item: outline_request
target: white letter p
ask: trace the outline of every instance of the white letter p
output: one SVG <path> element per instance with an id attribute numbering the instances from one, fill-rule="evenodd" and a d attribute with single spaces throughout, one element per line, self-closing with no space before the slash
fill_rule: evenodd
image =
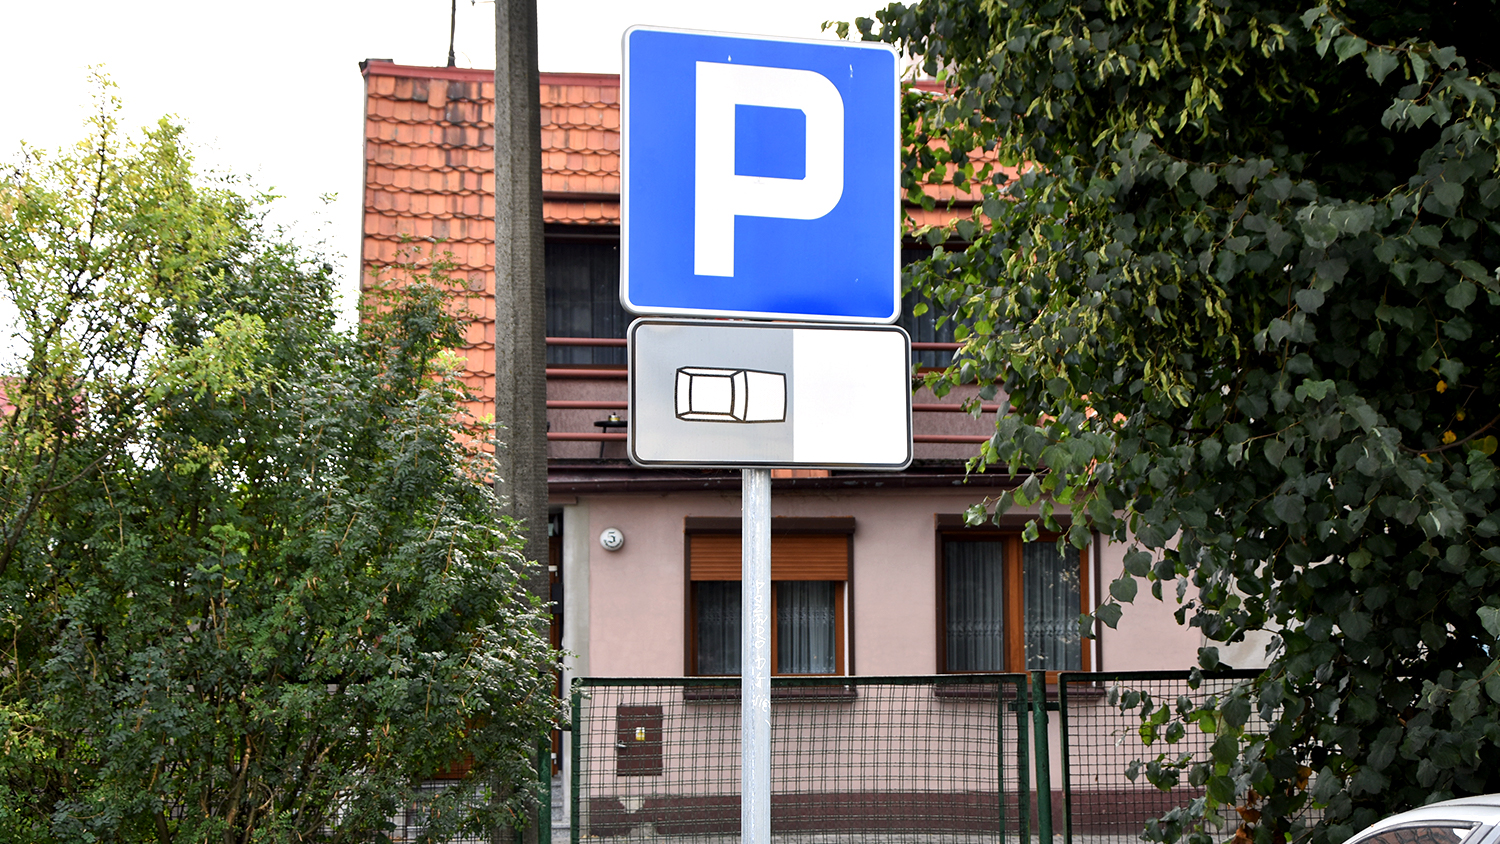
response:
<path id="1" fill-rule="evenodd" d="M 738 64 L 696 62 L 696 159 L 694 269 L 696 275 L 734 276 L 734 220 L 737 215 L 809 220 L 822 217 L 834 209 L 842 195 L 844 160 L 844 117 L 842 97 L 830 79 L 814 71 Z M 805 171 L 802 179 L 736 175 L 735 112 L 736 105 L 796 109 L 805 113 Z"/>

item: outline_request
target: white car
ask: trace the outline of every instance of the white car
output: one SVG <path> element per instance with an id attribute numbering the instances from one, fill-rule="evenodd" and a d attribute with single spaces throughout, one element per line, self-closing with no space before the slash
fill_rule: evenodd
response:
<path id="1" fill-rule="evenodd" d="M 1500 793 L 1442 801 L 1397 814 L 1377 822 L 1349 840 L 1346 844 L 1494 844 L 1500 820 Z"/>

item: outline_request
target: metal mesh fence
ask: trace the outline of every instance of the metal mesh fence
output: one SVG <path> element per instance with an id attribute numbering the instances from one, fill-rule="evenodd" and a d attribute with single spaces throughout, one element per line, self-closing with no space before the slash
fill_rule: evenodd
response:
<path id="1" fill-rule="evenodd" d="M 1026 682 L 1023 675 L 953 675 L 921 677 L 840 677 L 772 679 L 772 838 L 784 842 L 986 842 L 1026 835 L 1028 790 L 1025 711 L 1012 705 Z M 712 678 L 618 679 L 588 678 L 575 687 L 571 808 L 573 842 L 593 838 L 648 838 L 687 842 L 738 841 L 740 822 L 740 710 L 738 682 Z"/>
<path id="2" fill-rule="evenodd" d="M 1187 671 L 1169 672 L 1066 673 L 1059 675 L 1060 731 L 1063 743 L 1063 815 L 1065 839 L 1072 844 L 1130 844 L 1137 841 L 1147 822 L 1197 798 L 1203 791 L 1183 781 L 1165 792 L 1149 782 L 1143 771 L 1132 780 L 1126 772 L 1133 762 L 1145 763 L 1164 751 L 1171 759 L 1186 752 L 1198 759 L 1207 759 L 1214 736 L 1190 725 L 1178 741 L 1168 744 L 1160 740 L 1147 747 L 1142 738 L 1139 706 L 1125 711 L 1118 703 L 1130 692 L 1149 697 L 1157 709 L 1164 703 L 1175 712 L 1179 697 L 1185 696 L 1195 703 L 1225 695 L 1238 683 L 1257 675 L 1254 670 L 1205 675 L 1197 690 L 1189 687 Z"/>
<path id="3" fill-rule="evenodd" d="M 423 806 L 414 805 L 401 811 L 392 819 L 393 827 L 388 833 L 392 844 L 416 844 L 427 830 L 424 820 L 425 814 Z M 451 786 L 448 782 L 438 780 L 425 782 L 419 787 L 420 795 L 419 800 L 436 796 Z M 470 836 L 463 836 L 456 838 L 445 839 L 444 844 L 487 844 L 484 838 Z"/>

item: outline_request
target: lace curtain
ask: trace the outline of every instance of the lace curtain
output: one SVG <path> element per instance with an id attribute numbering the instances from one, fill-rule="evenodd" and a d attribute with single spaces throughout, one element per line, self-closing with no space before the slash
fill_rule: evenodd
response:
<path id="1" fill-rule="evenodd" d="M 949 540 L 944 543 L 946 582 L 946 641 L 947 667 L 948 671 L 996 672 L 1004 670 L 1003 543 L 998 541 L 967 541 Z"/>
<path id="2" fill-rule="evenodd" d="M 830 581 L 786 581 L 775 584 L 777 603 L 777 671 L 783 674 L 831 674 L 836 672 L 836 616 L 834 604 L 834 584 Z"/>
<path id="3" fill-rule="evenodd" d="M 1022 554 L 1023 599 L 1026 608 L 1025 631 L 1026 669 L 1031 670 L 1079 670 L 1081 666 L 1081 638 L 1077 621 L 1080 611 L 1080 569 L 1078 553 L 1075 549 L 1059 555 L 1054 541 L 1024 543 Z"/>
<path id="4" fill-rule="evenodd" d="M 696 591 L 697 613 L 697 673 L 701 675 L 736 675 L 740 673 L 741 661 L 741 583 L 737 581 L 698 581 L 693 584 Z"/>
<path id="5" fill-rule="evenodd" d="M 831 581 L 787 581 L 775 583 L 777 611 L 775 620 L 777 644 L 775 671 L 781 674 L 831 674 L 837 671 L 835 590 L 839 585 Z M 740 672 L 741 648 L 742 591 L 740 581 L 698 581 L 694 583 L 697 607 L 697 673 L 701 675 L 736 675 Z"/>

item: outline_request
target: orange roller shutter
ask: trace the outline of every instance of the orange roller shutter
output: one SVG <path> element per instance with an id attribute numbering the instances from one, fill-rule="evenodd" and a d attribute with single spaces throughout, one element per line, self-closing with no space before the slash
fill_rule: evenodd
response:
<path id="1" fill-rule="evenodd" d="M 772 581 L 844 581 L 848 579 L 850 537 L 846 535 L 772 535 Z M 691 534 L 690 539 L 690 576 L 692 580 L 732 581 L 741 579 L 741 536 L 721 534 Z"/>

